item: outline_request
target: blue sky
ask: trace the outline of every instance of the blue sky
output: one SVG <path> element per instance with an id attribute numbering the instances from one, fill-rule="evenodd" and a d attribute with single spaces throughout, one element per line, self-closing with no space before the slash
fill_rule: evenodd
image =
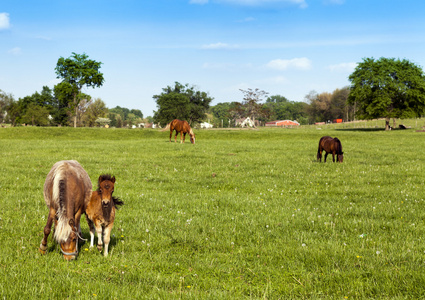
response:
<path id="1" fill-rule="evenodd" d="M 425 68 L 425 1 L 413 0 L 184 0 L 86 0 L 82 1 L 48 0 L 3 0 L 0 5 L 0 89 L 14 95 L 16 99 L 32 94 L 46 85 L 52 88 L 58 81 L 54 69 L 59 57 L 70 57 L 72 52 L 88 54 L 89 58 L 103 63 L 101 70 L 104 74 L 105 82 L 101 88 L 84 90 L 93 97 L 102 99 L 109 108 L 118 106 L 141 110 L 146 117 L 158 108 L 152 96 L 161 93 L 163 88 L 177 81 L 207 92 L 214 98 L 212 105 L 222 102 L 242 101 L 242 94 L 239 89 L 258 88 L 275 95 L 281 95 L 293 101 L 302 101 L 310 91 L 329 92 L 349 84 L 347 77 L 364 57 L 386 57 L 405 58 Z"/>

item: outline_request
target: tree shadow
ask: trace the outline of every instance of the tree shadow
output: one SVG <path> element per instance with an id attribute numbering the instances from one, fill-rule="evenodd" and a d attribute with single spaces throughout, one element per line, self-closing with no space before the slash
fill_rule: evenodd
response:
<path id="1" fill-rule="evenodd" d="M 385 128 L 338 128 L 337 131 L 355 131 L 368 132 L 385 131 Z M 399 130 L 397 129 L 392 129 L 395 130 Z"/>

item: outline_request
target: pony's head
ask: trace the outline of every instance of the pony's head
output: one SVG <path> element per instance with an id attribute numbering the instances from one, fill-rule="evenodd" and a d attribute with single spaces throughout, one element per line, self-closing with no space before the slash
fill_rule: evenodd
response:
<path id="1" fill-rule="evenodd" d="M 103 174 L 105 175 L 100 175 L 98 181 L 98 187 L 97 191 L 101 199 L 102 209 L 106 209 L 112 207 L 113 203 L 113 198 L 112 193 L 113 195 L 114 189 L 115 177 L 108 174 Z"/>
<path id="2" fill-rule="evenodd" d="M 69 261 L 72 260 L 76 259 L 76 258 L 78 254 L 78 238 L 77 229 L 75 226 L 75 222 L 73 219 L 69 220 L 69 225 L 72 229 L 72 230 L 69 235 L 68 238 L 60 243 L 61 251 L 63 253 L 64 259 Z"/>
<path id="3" fill-rule="evenodd" d="M 195 135 L 192 129 L 191 128 L 189 133 L 190 137 L 190 140 L 192 144 L 195 144 Z"/>
<path id="4" fill-rule="evenodd" d="M 343 152 L 339 153 L 341 154 L 337 154 L 337 161 L 341 163 L 343 162 Z"/>

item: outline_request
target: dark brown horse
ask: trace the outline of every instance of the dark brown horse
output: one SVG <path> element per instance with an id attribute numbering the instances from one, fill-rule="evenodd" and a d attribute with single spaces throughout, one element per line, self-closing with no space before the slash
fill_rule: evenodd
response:
<path id="1" fill-rule="evenodd" d="M 125 204 L 120 200 L 112 195 L 114 191 L 115 177 L 108 174 L 104 175 L 101 175 L 98 180 L 98 186 L 97 190 L 92 192 L 91 197 L 86 209 L 86 217 L 90 230 L 90 236 L 91 238 L 90 247 L 94 247 L 94 232 L 96 228 L 98 239 L 97 247 L 100 252 L 104 242 L 104 256 L 108 256 L 108 248 L 110 240 L 110 235 L 115 219 L 115 211 L 119 206 Z"/>
<path id="2" fill-rule="evenodd" d="M 343 162 L 343 157 L 342 146 L 340 141 L 337 137 L 333 138 L 329 136 L 325 136 L 320 139 L 319 144 L 317 156 L 317 161 L 318 159 L 321 163 L 322 153 L 324 151 L 326 151 L 324 162 L 326 162 L 326 159 L 329 153 L 332 153 L 333 162 L 335 162 L 335 155 L 337 155 L 337 162 Z"/>
<path id="3" fill-rule="evenodd" d="M 175 138 L 175 143 L 177 138 L 177 134 L 180 133 L 181 143 L 184 143 L 185 139 L 185 135 L 188 133 L 190 136 L 190 140 L 192 144 L 195 144 L 195 134 L 194 134 L 192 129 L 188 123 L 187 121 L 183 121 L 176 119 L 173 120 L 173 121 L 169 123 L 170 133 L 170 141 L 171 143 L 171 138 L 174 130 L 176 131 Z"/>
<path id="4" fill-rule="evenodd" d="M 49 210 L 46 226 L 44 228 L 44 236 L 41 242 L 39 250 L 44 255 L 47 249 L 47 239 L 51 231 L 53 220 L 55 223 L 54 238 L 60 245 L 61 250 L 66 260 L 70 260 L 75 259 L 78 254 L 78 239 L 81 238 L 80 218 L 91 197 L 92 189 L 91 181 L 87 173 L 79 163 L 73 159 L 69 161 L 60 161 L 54 164 L 47 176 L 44 186 L 44 198 Z"/>

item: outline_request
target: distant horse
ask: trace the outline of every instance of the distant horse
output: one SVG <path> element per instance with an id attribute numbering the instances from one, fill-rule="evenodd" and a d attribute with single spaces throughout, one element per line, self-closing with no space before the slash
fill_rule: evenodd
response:
<path id="1" fill-rule="evenodd" d="M 185 136 L 188 132 L 190 136 L 190 140 L 192 144 L 195 144 L 195 134 L 194 134 L 192 129 L 188 123 L 187 121 L 183 121 L 176 119 L 173 120 L 173 121 L 169 123 L 170 133 L 170 141 L 171 143 L 171 138 L 174 130 L 176 131 L 175 138 L 175 143 L 177 138 L 177 134 L 180 133 L 181 143 L 185 141 Z"/>
<path id="2" fill-rule="evenodd" d="M 90 230 L 90 234 L 91 240 L 90 247 L 94 247 L 94 232 L 96 228 L 98 239 L 97 249 L 101 252 L 103 243 L 104 243 L 104 256 L 108 256 L 108 248 L 110 240 L 110 234 L 113 227 L 115 216 L 115 211 L 119 206 L 125 204 L 120 200 L 112 195 L 114 191 L 115 177 L 108 174 L 100 176 L 98 180 L 98 189 L 92 192 L 91 197 L 86 209 L 86 217 Z"/>
<path id="3" fill-rule="evenodd" d="M 77 161 L 72 160 L 60 161 L 54 164 L 47 176 L 44 186 L 44 198 L 49 210 L 46 226 L 44 228 L 44 236 L 41 242 L 39 250 L 44 255 L 47 249 L 47 239 L 51 231 L 52 222 L 55 221 L 54 239 L 60 244 L 60 248 L 66 260 L 70 260 L 75 259 L 78 254 L 78 239 L 81 238 L 80 218 L 90 200 L 92 189 L 91 181 L 87 173 Z"/>
<path id="4" fill-rule="evenodd" d="M 319 144 L 317 156 L 317 161 L 319 159 L 321 163 L 322 153 L 324 151 L 326 151 L 324 162 L 326 162 L 326 159 L 329 153 L 332 153 L 333 162 L 335 162 L 335 155 L 337 155 L 337 162 L 343 162 L 343 157 L 342 146 L 340 141 L 337 137 L 333 138 L 329 136 L 325 136 L 320 139 Z"/>

